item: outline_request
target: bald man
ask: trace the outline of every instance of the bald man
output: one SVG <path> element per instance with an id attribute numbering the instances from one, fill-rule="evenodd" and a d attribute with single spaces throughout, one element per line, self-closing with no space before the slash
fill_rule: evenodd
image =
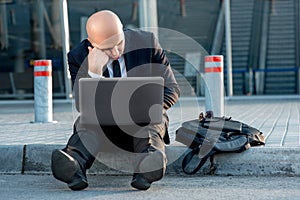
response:
<path id="1" fill-rule="evenodd" d="M 167 131 L 169 122 L 166 112 L 171 106 L 175 104 L 179 96 L 179 88 L 165 53 L 152 33 L 139 30 L 123 30 L 123 26 L 118 16 L 114 13 L 107 10 L 103 10 L 95 13 L 89 17 L 86 27 L 88 38 L 84 40 L 77 46 L 68 53 L 68 58 L 69 70 L 71 75 L 76 105 L 78 110 L 78 80 L 83 77 L 95 78 L 126 77 L 162 76 L 164 80 L 163 123 L 152 125 L 148 125 L 137 130 L 133 129 L 129 133 L 120 128 L 122 126 L 87 126 L 80 123 L 79 116 L 74 125 L 74 131 L 65 148 L 61 150 L 56 149 L 52 152 L 51 165 L 52 171 L 55 178 L 68 184 L 68 187 L 73 190 L 80 190 L 85 189 L 88 185 L 86 170 L 91 167 L 96 157 L 98 152 L 109 150 L 115 152 L 121 151 L 123 152 L 134 153 L 133 168 L 134 168 L 131 186 L 140 190 L 146 190 L 150 187 L 152 183 L 161 179 L 165 172 L 167 161 L 165 151 L 165 144 L 169 143 L 169 136 Z"/>

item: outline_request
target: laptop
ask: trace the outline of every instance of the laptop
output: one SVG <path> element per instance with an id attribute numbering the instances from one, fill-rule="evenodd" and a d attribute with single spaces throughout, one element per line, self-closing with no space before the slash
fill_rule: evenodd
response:
<path id="1" fill-rule="evenodd" d="M 81 78 L 79 81 L 79 99 L 80 119 L 82 124 L 97 125 L 105 125 L 109 126 L 116 125 L 120 126 L 123 125 L 130 125 L 139 124 L 144 125 L 162 123 L 163 95 L 164 81 L 162 77 L 125 77 L 123 78 Z"/>

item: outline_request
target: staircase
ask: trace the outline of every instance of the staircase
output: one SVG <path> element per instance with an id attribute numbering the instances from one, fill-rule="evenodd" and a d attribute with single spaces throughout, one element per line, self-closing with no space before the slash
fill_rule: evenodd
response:
<path id="1" fill-rule="evenodd" d="M 271 9 L 269 14 L 268 37 L 267 49 L 266 62 L 266 66 L 265 81 L 264 90 L 265 94 L 295 94 L 297 89 L 296 84 L 297 80 L 296 61 L 296 18 L 296 12 L 295 0 L 275 0 L 275 8 Z"/>
<path id="2" fill-rule="evenodd" d="M 248 61 L 252 29 L 252 23 L 254 12 L 254 6 L 255 0 L 231 0 L 231 24 L 232 46 L 232 54 L 233 86 L 233 95 L 240 95 L 245 93 L 245 74 L 248 70 Z M 223 44 L 221 51 L 221 54 L 224 55 L 224 69 L 226 70 L 227 66 L 226 53 L 226 38 L 225 40 L 226 35 L 224 33 Z M 224 75 L 225 87 L 227 83 L 227 77 L 225 73 Z"/>
<path id="3" fill-rule="evenodd" d="M 298 71 L 297 64 L 297 48 L 296 44 L 299 39 L 299 19 L 297 20 L 299 9 L 299 0 L 276 0 L 272 8 L 272 1 L 266 0 L 245 0 L 231 0 L 231 22 L 232 44 L 232 59 L 233 81 L 233 95 L 246 94 L 245 85 L 249 81 L 245 75 L 248 74 L 249 69 L 253 69 L 262 74 L 263 74 L 263 94 L 297 94 Z M 223 46 L 220 52 L 225 57 L 224 66 L 226 71 L 226 48 L 225 35 L 224 33 Z M 266 37 L 265 55 L 261 53 L 263 40 L 262 37 Z M 263 16 L 267 13 L 267 22 L 265 27 L 263 24 Z M 266 9 L 257 6 L 260 2 L 263 7 L 267 5 Z M 263 59 L 263 66 L 257 61 Z M 224 74 L 225 86 L 226 84 L 226 74 Z"/>

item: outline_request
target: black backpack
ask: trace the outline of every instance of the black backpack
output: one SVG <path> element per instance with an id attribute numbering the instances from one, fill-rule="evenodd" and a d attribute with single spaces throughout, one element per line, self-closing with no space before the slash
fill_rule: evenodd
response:
<path id="1" fill-rule="evenodd" d="M 201 112 L 198 119 L 184 122 L 180 128 L 176 130 L 176 136 L 175 140 L 188 146 L 189 148 L 184 157 L 182 163 L 182 169 L 187 174 L 195 174 L 206 162 L 210 157 L 211 165 L 211 172 L 214 169 L 213 160 L 215 154 L 229 152 L 241 152 L 246 150 L 253 146 L 265 145 L 265 138 L 262 132 L 244 123 L 223 117 L 213 117 L 213 112 L 208 111 L 205 116 Z M 189 166 L 192 160 L 193 160 L 197 159 L 196 167 Z"/>

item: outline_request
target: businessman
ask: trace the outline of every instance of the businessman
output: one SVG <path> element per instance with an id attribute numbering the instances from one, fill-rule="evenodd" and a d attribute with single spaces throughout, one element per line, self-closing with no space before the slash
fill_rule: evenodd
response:
<path id="1" fill-rule="evenodd" d="M 140 190 L 145 190 L 149 189 L 152 183 L 161 179 L 164 175 L 166 168 L 167 161 L 165 151 L 165 144 L 169 144 L 168 125 L 169 121 L 166 112 L 178 100 L 180 92 L 169 62 L 164 51 L 160 46 L 157 40 L 152 33 L 139 30 L 124 30 L 121 22 L 118 16 L 112 12 L 107 10 L 103 10 L 93 14 L 88 19 L 86 27 L 88 38 L 84 40 L 76 47 L 71 50 L 68 54 L 68 58 L 69 70 L 71 75 L 76 104 L 78 109 L 79 100 L 78 95 L 78 80 L 83 77 L 95 78 L 126 77 L 130 77 L 161 76 L 164 80 L 163 111 L 163 122 L 159 124 L 145 126 L 142 129 L 132 133 L 126 133 L 118 126 L 91 126 L 87 127 L 81 124 L 78 118 L 74 124 L 73 134 L 70 138 L 65 148 L 61 150 L 57 149 L 52 152 L 51 164 L 52 172 L 55 178 L 68 184 L 68 187 L 73 190 L 80 190 L 85 189 L 88 185 L 86 170 L 91 167 L 98 152 L 105 147 L 120 149 L 138 154 L 137 159 L 133 162 L 134 170 L 131 186 Z"/>

